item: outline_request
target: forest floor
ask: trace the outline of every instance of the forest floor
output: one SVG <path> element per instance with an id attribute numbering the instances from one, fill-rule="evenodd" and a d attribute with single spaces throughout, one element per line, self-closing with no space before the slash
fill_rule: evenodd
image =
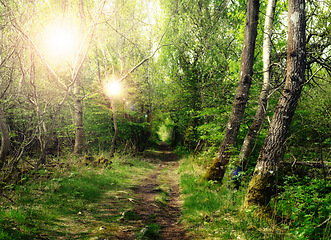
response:
<path id="1" fill-rule="evenodd" d="M 116 239 L 127 240 L 142 239 L 165 240 L 185 240 L 190 239 L 185 235 L 185 230 L 180 222 L 181 208 L 179 180 L 178 168 L 180 159 L 176 156 L 170 146 L 163 142 L 161 142 L 158 150 L 146 150 L 140 157 L 142 161 L 151 164 L 149 170 L 141 173 L 135 171 L 134 164 L 127 162 L 130 177 L 126 179 L 131 184 L 124 183 L 125 188 L 112 189 L 106 192 L 101 197 L 87 205 L 75 216 L 70 215 L 60 220 L 59 225 L 52 230 L 40 235 L 37 239 L 82 239 L 97 240 Z"/>
<path id="2" fill-rule="evenodd" d="M 179 183 L 180 175 L 178 171 L 180 160 L 166 143 L 161 142 L 158 150 L 147 150 L 136 157 L 124 157 L 114 160 L 110 167 L 86 166 L 76 161 L 61 169 L 55 159 L 52 163 L 50 168 L 46 167 L 29 175 L 23 176 L 28 182 L 22 185 L 15 190 L 6 194 L 10 197 L 0 199 L 0 239 L 41 239 L 45 240 L 58 239 L 66 240 L 71 239 L 97 240 L 116 239 L 129 240 L 138 239 L 171 240 L 186 240 L 190 238 L 186 236 L 185 230 L 180 221 L 181 212 L 180 188 Z"/>
<path id="3" fill-rule="evenodd" d="M 185 229 L 181 226 L 180 222 L 181 204 L 180 200 L 179 175 L 177 169 L 179 166 L 179 158 L 175 155 L 170 146 L 163 142 L 161 142 L 159 146 L 159 151 L 147 153 L 147 157 L 152 161 L 156 168 L 138 185 L 132 188 L 134 195 L 132 200 L 135 204 L 133 209 L 129 212 L 123 213 L 122 219 L 125 220 L 132 218 L 128 223 L 130 224 L 132 230 L 120 231 L 115 234 L 117 239 L 136 239 L 136 229 L 141 229 L 138 235 L 139 238 L 146 239 L 183 240 L 189 238 L 185 236 Z"/>
<path id="4" fill-rule="evenodd" d="M 206 165 L 205 157 L 199 158 L 183 154 L 180 160 L 166 143 L 160 143 L 159 149 L 148 150 L 134 156 L 128 154 L 115 156 L 109 164 L 98 165 L 98 159 L 105 159 L 107 153 L 91 156 L 50 158 L 48 164 L 43 168 L 24 172 L 20 175 L 17 183 L 8 184 L 5 192 L 0 198 L 0 240 L 30 239 L 51 240 L 67 240 L 71 239 L 90 240 L 150 240 L 177 240 L 200 239 L 208 240 L 221 239 L 296 239 L 297 232 L 291 233 L 286 227 L 286 222 L 278 224 L 274 218 L 266 219 L 257 218 L 254 211 L 242 211 L 241 207 L 244 200 L 246 186 L 234 191 L 230 181 L 220 185 L 215 182 L 201 181 Z M 330 198 L 328 194 L 324 200 L 320 198 L 321 194 L 311 195 L 319 190 L 323 194 L 331 188 L 328 184 L 321 185 L 320 181 L 311 182 L 307 183 L 310 198 L 301 203 L 313 206 L 315 201 L 321 204 L 321 221 L 317 222 L 319 238 L 313 239 L 330 239 L 329 210 Z M 86 157 L 93 158 L 95 162 L 86 163 Z M 325 230 L 319 231 L 322 224 L 326 225 Z M 301 227 L 304 232 L 306 227 Z"/>

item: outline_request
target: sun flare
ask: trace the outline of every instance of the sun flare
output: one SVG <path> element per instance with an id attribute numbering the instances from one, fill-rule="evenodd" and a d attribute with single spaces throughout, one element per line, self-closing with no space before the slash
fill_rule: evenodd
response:
<path id="1" fill-rule="evenodd" d="M 77 51 L 77 45 L 79 42 L 79 38 L 76 30 L 71 24 L 65 23 L 54 23 L 47 28 L 45 32 L 45 38 L 44 40 L 45 50 L 51 59 L 56 60 L 69 60 L 74 58 Z"/>
<path id="2" fill-rule="evenodd" d="M 106 91 L 109 96 L 117 96 L 121 93 L 122 89 L 121 83 L 118 81 L 111 81 L 107 83 L 106 82 L 105 89 Z"/>

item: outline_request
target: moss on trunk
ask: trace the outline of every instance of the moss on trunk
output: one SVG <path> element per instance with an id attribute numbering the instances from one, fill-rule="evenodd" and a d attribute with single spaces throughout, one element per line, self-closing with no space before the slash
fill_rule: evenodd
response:
<path id="1" fill-rule="evenodd" d="M 251 206 L 258 206 L 262 207 L 267 205 L 270 201 L 271 198 L 274 193 L 275 185 L 275 172 L 271 171 L 259 172 L 261 171 L 255 171 L 251 180 L 249 184 L 244 204 L 244 208 L 247 208 Z"/>
<path id="2" fill-rule="evenodd" d="M 221 182 L 224 176 L 226 168 L 226 166 L 222 166 L 220 162 L 219 163 L 219 159 L 215 158 L 212 164 L 208 169 L 206 173 L 203 178 L 205 180 L 213 180 Z"/>

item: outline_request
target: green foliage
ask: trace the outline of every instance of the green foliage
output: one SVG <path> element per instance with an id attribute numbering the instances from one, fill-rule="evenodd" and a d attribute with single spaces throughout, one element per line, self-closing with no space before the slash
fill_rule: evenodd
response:
<path id="1" fill-rule="evenodd" d="M 198 126 L 197 130 L 198 130 L 200 138 L 206 141 L 210 144 L 216 144 L 222 141 L 223 135 L 224 125 L 219 124 L 221 123 L 225 123 L 227 120 L 228 116 L 226 111 L 220 107 L 212 107 L 208 108 L 206 107 L 200 111 L 198 117 L 205 120 L 205 124 Z"/>
<path id="2" fill-rule="evenodd" d="M 111 141 L 113 133 L 112 126 L 113 125 L 111 119 L 112 114 L 110 110 L 94 103 L 89 104 L 89 101 L 84 115 L 85 125 L 84 129 L 86 134 L 88 144 L 91 150 L 109 150 Z"/>
<path id="3" fill-rule="evenodd" d="M 243 19 L 244 11 L 241 17 L 231 15 L 224 11 L 224 4 L 212 1 L 178 2 L 177 9 L 174 13 L 172 6 L 167 5 L 165 9 L 175 20 L 170 23 L 169 31 L 172 33 L 165 37 L 175 44 L 162 51 L 161 58 L 170 79 L 168 88 L 171 96 L 168 107 L 170 111 L 170 115 L 175 124 L 173 141 L 176 144 L 183 144 L 191 149 L 195 148 L 200 139 L 208 143 L 218 141 L 223 128 L 218 126 L 226 124 L 221 119 L 229 113 L 228 105 L 233 96 L 234 80 L 234 76 L 238 76 L 238 71 L 234 70 L 238 68 L 239 62 L 238 49 L 238 44 L 236 36 L 239 32 L 228 30 L 238 27 Z M 230 3 L 232 9 L 242 8 L 243 11 L 244 2 L 239 7 L 234 4 Z"/>
<path id="4" fill-rule="evenodd" d="M 94 100 L 89 100 L 86 108 L 85 121 L 85 129 L 88 146 L 91 151 L 106 151 L 110 149 L 111 143 L 114 133 L 113 114 L 111 109 L 107 105 L 107 100 L 102 101 L 97 105 Z M 150 133 L 149 124 L 144 115 L 138 112 L 124 109 L 126 110 L 117 110 L 117 121 L 118 133 L 117 146 L 121 151 L 129 142 L 131 148 L 141 151 L 145 149 L 147 145 Z M 123 103 L 120 101 L 116 101 L 117 107 L 119 109 L 123 107 Z M 154 136 L 152 137 L 156 138 L 158 137 Z M 155 139 L 156 142 L 159 139 Z"/>
<path id="5" fill-rule="evenodd" d="M 209 233 L 212 237 L 227 239 L 242 236 L 251 239 L 284 237 L 277 226 L 254 219 L 254 212 L 240 212 L 246 180 L 251 176 L 264 137 L 267 133 L 268 121 L 263 126 L 245 176 L 243 189 L 237 192 L 228 189 L 228 181 L 222 187 L 213 182 L 200 182 L 200 177 L 215 156 L 228 119 L 240 72 L 240 59 L 243 41 L 246 1 L 201 1 L 114 1 L 107 3 L 91 43 L 87 58 L 82 69 L 82 96 L 84 108 L 84 127 L 87 151 L 100 152 L 109 149 L 114 133 L 113 113 L 110 108 L 109 99 L 101 90 L 107 78 L 123 76 L 144 59 L 153 53 L 164 31 L 165 35 L 159 45 L 164 45 L 156 54 L 123 80 L 125 87 L 123 95 L 117 99 L 119 137 L 116 146 L 118 150 L 145 150 L 146 145 L 160 141 L 156 131 L 167 133 L 161 139 L 178 146 L 175 151 L 185 156 L 200 144 L 204 147 L 196 158 L 186 158 L 182 168 L 182 187 L 185 200 L 183 218 L 193 230 L 205 238 Z M 2 34 L 1 51 L 1 106 L 5 109 L 11 137 L 11 151 L 15 158 L 24 145 L 27 155 L 38 155 L 43 141 L 50 136 L 48 153 L 63 155 L 72 150 L 75 131 L 71 94 L 55 118 L 56 111 L 65 91 L 34 53 L 36 52 L 27 41 L 22 41 L 17 26 L 39 47 L 43 34 L 56 15 L 66 18 L 72 15 L 74 22 L 81 23 L 78 14 L 84 9 L 86 23 L 81 30 L 86 32 L 98 1 L 67 1 L 66 5 L 60 1 L 5 1 L 0 6 L 1 15 L 0 22 Z M 144 163 L 133 160 L 119 161 L 114 161 L 114 169 L 99 171 L 93 168 L 71 168 L 69 175 L 62 172 L 51 173 L 44 170 L 24 175 L 20 181 L 25 185 L 8 184 L 7 190 L 17 190 L 17 199 L 0 210 L 0 239 L 30 239 L 38 235 L 42 225 L 52 224 L 59 215 L 66 217 L 70 214 L 86 210 L 88 205 L 100 198 L 109 190 L 121 189 L 129 183 L 131 169 L 127 165 L 148 168 Z M 295 160 L 329 163 L 331 142 L 330 123 L 330 27 L 329 0 L 323 1 L 307 1 L 307 83 L 291 127 L 291 134 L 286 142 L 284 160 L 289 161 Z M 282 179 L 282 191 L 274 200 L 277 212 L 285 221 L 283 230 L 291 232 L 289 238 L 309 239 L 330 237 L 330 186 L 326 179 L 316 178 L 327 173 L 315 170 L 305 171 L 306 179 L 291 175 Z M 269 109 L 273 109 L 279 96 L 286 70 L 286 17 L 287 1 L 277 1 L 273 40 L 272 67 L 272 94 L 269 99 Z M 239 134 L 235 152 L 239 148 L 255 113 L 261 86 L 262 73 L 261 48 L 266 1 L 261 1 L 258 36 L 253 79 L 248 105 Z M 50 64 L 63 82 L 69 84 L 73 66 L 63 62 L 60 67 Z M 160 18 L 151 19 L 150 13 L 158 8 L 144 7 L 157 2 L 161 5 Z M 148 226 L 143 236 L 158 235 L 158 226 Z M 78 10 L 80 2 L 84 2 L 84 8 Z M 273 111 L 268 111 L 268 117 L 272 117 Z M 33 174 L 38 176 L 36 183 Z"/>
<path id="6" fill-rule="evenodd" d="M 329 82 L 320 81 L 318 84 L 323 87 L 323 91 L 321 91 L 318 86 L 306 87 L 307 95 L 304 95 L 299 104 L 291 126 L 291 136 L 288 143 L 288 147 L 291 153 L 295 155 L 299 159 L 311 161 L 328 161 L 330 153 L 330 144 L 331 134 L 329 130 L 330 126 L 330 122 L 329 120 L 331 116 L 329 109 L 331 108 L 331 102 L 330 98 L 331 90 Z"/>
<path id="7" fill-rule="evenodd" d="M 330 216 L 331 212 L 331 183 L 326 179 L 317 179 L 306 176 L 300 179 L 293 176 L 286 176 L 284 180 L 284 185 L 282 188 L 283 192 L 275 199 L 277 213 L 280 217 L 285 218 L 285 226 L 290 232 L 292 237 L 296 239 L 326 239 L 330 238 L 331 234 Z"/>

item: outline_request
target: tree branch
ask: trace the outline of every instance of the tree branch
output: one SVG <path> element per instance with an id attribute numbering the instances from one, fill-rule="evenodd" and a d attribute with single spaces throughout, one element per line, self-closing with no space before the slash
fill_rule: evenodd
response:
<path id="1" fill-rule="evenodd" d="M 160 45 L 167 31 L 170 24 L 171 19 L 169 19 L 167 26 L 160 39 L 158 43 L 157 47 L 153 53 L 148 57 L 144 59 L 130 70 L 127 74 L 122 77 L 119 81 L 120 82 L 124 81 L 128 76 L 138 68 L 144 63 L 154 57 L 154 56 L 158 50 L 165 46 L 168 46 L 172 44 L 168 44 Z"/>

